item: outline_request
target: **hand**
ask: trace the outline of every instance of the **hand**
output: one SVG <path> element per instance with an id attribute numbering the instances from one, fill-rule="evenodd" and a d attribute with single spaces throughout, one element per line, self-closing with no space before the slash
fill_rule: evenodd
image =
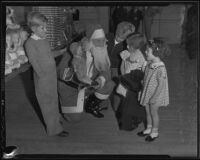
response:
<path id="1" fill-rule="evenodd" d="M 100 86 L 100 85 L 98 81 L 94 81 L 91 83 L 91 87 L 96 88 L 94 89 L 98 89 Z"/>
<path id="2" fill-rule="evenodd" d="M 116 90 L 117 93 L 125 97 L 126 97 L 127 89 L 120 84 L 119 84 Z"/>
<path id="3" fill-rule="evenodd" d="M 120 53 L 120 57 L 124 60 L 126 60 L 130 55 L 131 54 L 127 51 L 129 50 L 125 50 Z"/>

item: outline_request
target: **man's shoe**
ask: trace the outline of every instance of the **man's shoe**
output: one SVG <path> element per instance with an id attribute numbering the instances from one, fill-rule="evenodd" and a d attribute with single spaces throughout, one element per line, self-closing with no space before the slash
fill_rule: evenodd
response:
<path id="1" fill-rule="evenodd" d="M 140 132 L 138 132 L 137 135 L 141 137 L 143 137 L 148 135 L 150 134 L 146 134 L 142 131 Z"/>
<path id="2" fill-rule="evenodd" d="M 160 136 L 155 137 L 151 137 L 150 135 L 146 137 L 145 140 L 145 141 L 150 142 L 154 141 L 155 139 L 159 137 Z"/>
<path id="3" fill-rule="evenodd" d="M 92 110 L 90 113 L 94 115 L 95 117 L 99 118 L 103 118 L 105 116 L 97 110 Z"/>
<path id="4" fill-rule="evenodd" d="M 70 134 L 68 133 L 69 132 L 63 131 L 62 132 L 56 135 L 57 136 L 62 137 L 66 137 Z"/>
<path id="5" fill-rule="evenodd" d="M 100 107 L 99 106 L 98 111 L 107 110 L 108 110 L 108 107 Z"/>
<path id="6" fill-rule="evenodd" d="M 88 113 L 92 113 L 91 114 L 98 118 L 103 118 L 105 116 L 96 109 L 91 108 L 87 108 L 84 110 Z"/>

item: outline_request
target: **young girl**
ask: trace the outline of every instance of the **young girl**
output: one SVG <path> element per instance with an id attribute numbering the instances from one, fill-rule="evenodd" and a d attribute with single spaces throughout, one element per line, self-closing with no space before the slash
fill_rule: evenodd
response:
<path id="1" fill-rule="evenodd" d="M 145 69 L 144 84 L 143 89 L 140 100 L 140 104 L 144 106 L 145 106 L 147 118 L 147 128 L 143 131 L 138 133 L 138 136 L 148 136 L 144 139 L 149 142 L 155 140 L 159 135 L 158 131 L 159 125 L 159 118 L 158 111 L 159 107 L 163 106 L 167 106 L 169 104 L 169 100 L 168 83 L 167 72 L 164 64 L 161 59 L 165 57 L 166 54 L 165 49 L 163 51 L 163 42 L 148 41 L 146 52 L 146 55 L 148 63 Z"/>
<path id="2" fill-rule="evenodd" d="M 146 40 L 145 39 L 144 35 L 139 33 L 133 33 L 128 36 L 126 41 L 127 43 L 127 49 L 129 50 L 125 50 L 120 53 L 120 55 L 122 59 L 121 67 L 121 71 L 122 75 L 125 74 L 127 74 L 131 72 L 131 70 L 140 69 L 142 69 L 143 70 L 146 64 L 145 58 L 144 57 L 140 49 L 144 46 Z"/>

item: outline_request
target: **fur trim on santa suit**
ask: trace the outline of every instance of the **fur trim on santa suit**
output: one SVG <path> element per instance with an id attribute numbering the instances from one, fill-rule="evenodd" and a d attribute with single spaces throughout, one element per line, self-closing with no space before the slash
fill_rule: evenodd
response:
<path id="1" fill-rule="evenodd" d="M 99 29 L 95 30 L 91 37 L 91 39 L 94 39 L 105 38 L 105 34 L 103 29 Z"/>

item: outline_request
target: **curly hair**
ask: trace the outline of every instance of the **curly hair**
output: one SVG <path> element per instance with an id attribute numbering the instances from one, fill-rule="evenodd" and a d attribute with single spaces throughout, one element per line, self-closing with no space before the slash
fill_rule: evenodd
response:
<path id="1" fill-rule="evenodd" d="M 117 25 L 116 33 L 116 37 L 117 36 L 124 40 L 125 38 L 126 40 L 126 38 L 129 34 L 134 32 L 135 31 L 135 27 L 132 23 L 124 21 L 122 22 Z"/>
<path id="2" fill-rule="evenodd" d="M 153 40 L 149 40 L 147 43 L 147 47 L 151 48 L 153 52 L 152 52 L 154 56 L 161 58 L 159 59 L 163 59 L 165 58 L 171 54 L 171 50 L 168 44 L 161 38 L 154 38 Z"/>

